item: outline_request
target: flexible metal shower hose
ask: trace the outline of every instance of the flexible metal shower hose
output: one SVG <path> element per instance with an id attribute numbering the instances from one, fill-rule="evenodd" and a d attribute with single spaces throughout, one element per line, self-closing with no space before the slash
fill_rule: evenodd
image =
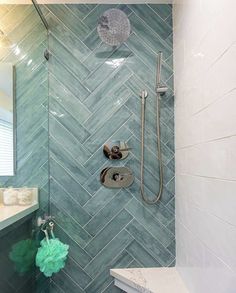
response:
<path id="1" fill-rule="evenodd" d="M 141 97 L 142 101 L 141 112 L 141 165 L 140 174 L 141 172 L 140 180 L 141 182 L 140 187 L 142 199 L 148 204 L 154 204 L 158 202 L 161 197 L 163 189 L 163 168 L 161 151 L 160 130 L 160 106 L 159 108 L 160 100 L 160 95 L 161 94 L 157 93 L 157 117 L 156 121 L 157 139 L 157 153 L 159 164 L 159 190 L 154 199 L 149 199 L 147 195 L 144 192 L 144 144 L 145 116 L 145 105 L 146 99 L 145 95 L 146 95 L 145 91 L 142 91 Z"/>

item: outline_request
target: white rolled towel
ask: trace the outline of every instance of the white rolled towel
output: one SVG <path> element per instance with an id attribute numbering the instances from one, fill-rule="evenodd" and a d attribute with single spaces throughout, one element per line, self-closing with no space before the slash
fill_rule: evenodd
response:
<path id="1" fill-rule="evenodd" d="M 32 204 L 32 190 L 30 189 L 20 189 L 18 192 L 17 196 L 18 198 L 18 204 L 21 205 L 28 205 Z"/>
<path id="2" fill-rule="evenodd" d="M 18 193 L 16 189 L 10 188 L 8 188 L 3 191 L 3 204 L 6 205 L 17 205 L 18 203 L 18 198 L 17 193 Z"/>

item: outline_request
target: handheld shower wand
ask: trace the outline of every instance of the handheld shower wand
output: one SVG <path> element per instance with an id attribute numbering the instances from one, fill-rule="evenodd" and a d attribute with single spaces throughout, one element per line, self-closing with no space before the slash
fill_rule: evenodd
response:
<path id="1" fill-rule="evenodd" d="M 162 85 L 161 84 L 161 80 L 162 58 L 162 52 L 159 52 L 157 56 L 157 64 L 156 79 L 156 83 L 157 103 L 157 117 L 156 121 L 157 139 L 157 155 L 159 163 L 159 190 L 154 199 L 150 199 L 145 195 L 144 190 L 144 141 L 145 119 L 145 106 L 147 94 L 147 90 L 143 90 L 141 93 L 141 104 L 142 102 L 141 109 L 141 153 L 140 182 L 140 187 L 141 195 L 144 201 L 148 204 L 154 204 L 158 202 L 161 197 L 163 189 L 163 168 L 161 148 L 161 143 L 160 136 L 161 138 L 160 123 L 160 104 L 159 106 L 160 97 L 165 94 L 168 89 L 168 88 Z"/>

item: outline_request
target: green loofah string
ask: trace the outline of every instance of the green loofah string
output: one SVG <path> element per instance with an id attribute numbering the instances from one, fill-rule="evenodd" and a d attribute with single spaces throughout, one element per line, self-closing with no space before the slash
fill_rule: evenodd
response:
<path id="1" fill-rule="evenodd" d="M 38 250 L 36 257 L 36 264 L 40 269 L 41 273 L 42 271 L 46 277 L 51 277 L 53 273 L 57 273 L 65 266 L 65 262 L 68 254 L 69 245 L 63 244 L 60 240 L 56 238 L 52 239 L 46 239 L 46 238 L 41 241 L 41 246 Z"/>
<path id="2" fill-rule="evenodd" d="M 29 271 L 33 268 L 34 264 L 35 256 L 36 256 L 37 248 L 36 241 L 30 239 L 26 239 L 26 240 L 19 241 L 19 242 L 13 245 L 10 253 L 9 254 L 9 258 L 14 262 L 16 271 L 21 274 L 23 274 Z"/>

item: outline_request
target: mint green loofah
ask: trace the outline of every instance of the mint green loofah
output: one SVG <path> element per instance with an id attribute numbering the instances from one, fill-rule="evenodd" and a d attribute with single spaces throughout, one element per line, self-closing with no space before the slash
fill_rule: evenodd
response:
<path id="1" fill-rule="evenodd" d="M 37 248 L 36 241 L 30 239 L 26 239 L 26 240 L 19 241 L 19 242 L 13 245 L 10 253 L 9 254 L 9 258 L 14 262 L 16 271 L 21 274 L 23 274 L 29 271 L 33 268 L 34 264 L 35 257 L 37 250 Z"/>
<path id="2" fill-rule="evenodd" d="M 41 272 L 43 272 L 46 277 L 51 277 L 53 273 L 57 273 L 65 266 L 65 262 L 68 254 L 69 245 L 63 244 L 60 240 L 56 238 L 50 239 L 45 238 L 40 242 L 41 246 L 38 250 L 36 257 L 36 264 L 39 268 Z"/>

